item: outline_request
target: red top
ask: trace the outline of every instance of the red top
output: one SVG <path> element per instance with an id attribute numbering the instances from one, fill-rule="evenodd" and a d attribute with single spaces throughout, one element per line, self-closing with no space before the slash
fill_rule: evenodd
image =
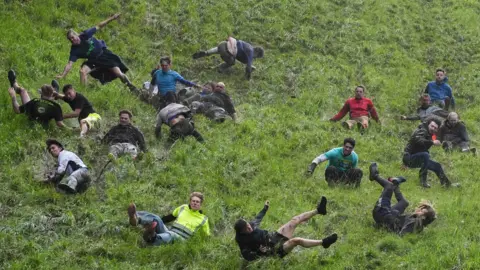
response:
<path id="1" fill-rule="evenodd" d="M 350 118 L 353 118 L 363 116 L 370 116 L 377 121 L 379 121 L 378 115 L 376 111 L 372 101 L 368 98 L 364 97 L 360 99 L 353 98 L 349 98 L 345 103 L 341 110 L 333 117 L 329 120 L 337 121 L 340 120 L 350 111 Z"/>

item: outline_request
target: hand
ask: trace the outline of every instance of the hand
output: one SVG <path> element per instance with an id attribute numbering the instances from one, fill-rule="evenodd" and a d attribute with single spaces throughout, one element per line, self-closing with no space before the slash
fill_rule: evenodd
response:
<path id="1" fill-rule="evenodd" d="M 269 200 L 265 201 L 264 207 L 268 209 L 269 207 L 269 201 L 267 201 Z"/>
<path id="2" fill-rule="evenodd" d="M 305 175 L 307 176 L 311 176 L 313 173 L 317 165 L 316 163 L 312 162 L 308 167 L 306 172 Z"/>
<path id="3" fill-rule="evenodd" d="M 442 144 L 441 143 L 439 140 L 435 140 L 434 139 L 433 144 L 438 146 Z"/>
<path id="4" fill-rule="evenodd" d="M 400 120 L 406 120 L 406 116 L 402 115 L 400 116 Z"/>
<path id="5" fill-rule="evenodd" d="M 117 13 L 113 15 L 112 18 L 113 19 L 115 20 L 116 19 L 119 17 L 120 17 L 121 13 Z"/>

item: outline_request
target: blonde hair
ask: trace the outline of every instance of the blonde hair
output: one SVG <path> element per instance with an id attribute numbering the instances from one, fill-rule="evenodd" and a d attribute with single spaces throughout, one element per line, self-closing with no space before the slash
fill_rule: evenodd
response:
<path id="1" fill-rule="evenodd" d="M 414 227 L 416 232 L 421 232 L 423 229 L 425 227 L 431 223 L 436 219 L 436 212 L 431 202 L 426 200 L 421 200 L 419 204 L 416 209 L 424 210 L 428 210 L 422 215 L 416 217 L 415 223 Z"/>
<path id="2" fill-rule="evenodd" d="M 66 36 L 68 40 L 70 36 L 71 35 L 73 35 L 71 34 L 78 36 L 78 34 L 75 30 L 71 29 L 68 30 Z"/>
<path id="3" fill-rule="evenodd" d="M 198 192 L 192 192 L 190 195 L 189 199 L 190 199 L 191 201 L 192 197 L 197 197 L 201 200 L 202 204 L 204 200 L 204 195 L 202 193 Z"/>
<path id="4" fill-rule="evenodd" d="M 53 94 L 54 90 L 52 86 L 50 85 L 45 84 L 40 88 L 41 92 L 41 95 L 45 97 L 51 97 Z"/>

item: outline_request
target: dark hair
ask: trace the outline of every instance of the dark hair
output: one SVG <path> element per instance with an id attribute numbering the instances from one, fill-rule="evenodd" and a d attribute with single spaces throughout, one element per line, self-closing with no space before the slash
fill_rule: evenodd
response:
<path id="1" fill-rule="evenodd" d="M 234 228 L 237 233 L 241 233 L 245 231 L 247 224 L 247 223 L 244 219 L 240 219 L 236 221 L 234 225 Z"/>
<path id="2" fill-rule="evenodd" d="M 133 116 L 133 115 L 130 111 L 126 110 L 122 110 L 119 112 L 119 116 L 121 116 L 123 114 L 128 114 L 130 118 L 130 120 Z"/>
<path id="3" fill-rule="evenodd" d="M 171 61 L 170 57 L 166 56 L 162 57 L 161 56 L 159 63 L 160 61 L 160 65 L 163 61 L 165 61 L 169 64 L 171 64 Z"/>
<path id="4" fill-rule="evenodd" d="M 349 143 L 353 146 L 351 147 L 355 147 L 355 140 L 352 138 L 345 138 L 344 141 L 343 145 L 347 144 L 345 143 Z"/>
<path id="5" fill-rule="evenodd" d="M 362 85 L 359 85 L 355 87 L 355 91 L 357 88 L 362 88 L 364 93 L 366 91 L 366 87 Z"/>
<path id="6" fill-rule="evenodd" d="M 429 116 L 431 117 L 427 117 L 427 120 L 426 118 L 425 122 L 427 125 L 428 126 L 432 121 L 436 123 L 439 127 L 441 125 L 441 121 L 437 118 L 433 116 Z"/>
<path id="7" fill-rule="evenodd" d="M 254 47 L 254 58 L 263 58 L 264 56 L 264 49 L 261 47 Z"/>
<path id="8" fill-rule="evenodd" d="M 419 99 L 421 101 L 422 101 L 427 98 L 430 99 L 430 97 L 428 93 L 425 93 L 421 95 Z"/>
<path id="9" fill-rule="evenodd" d="M 63 88 L 62 90 L 63 92 L 64 93 L 69 90 L 72 89 L 73 89 L 73 85 L 71 84 L 66 84 Z"/>
<path id="10" fill-rule="evenodd" d="M 49 139 L 46 141 L 47 149 L 48 151 L 51 145 L 56 145 L 63 150 L 64 148 L 62 144 L 56 140 L 54 139 Z"/>
<path id="11" fill-rule="evenodd" d="M 445 70 L 442 68 L 437 68 L 435 72 L 436 73 L 438 73 L 440 71 L 444 73 L 445 73 Z"/>
<path id="12" fill-rule="evenodd" d="M 193 130 L 194 129 L 192 125 L 188 119 L 180 119 L 175 125 L 171 127 L 171 133 L 172 133 L 181 137 L 183 137 L 189 135 Z"/>
<path id="13" fill-rule="evenodd" d="M 50 85 L 45 84 L 40 88 L 41 90 L 41 94 L 42 96 L 51 97 L 53 94 L 54 90 L 52 86 Z"/>

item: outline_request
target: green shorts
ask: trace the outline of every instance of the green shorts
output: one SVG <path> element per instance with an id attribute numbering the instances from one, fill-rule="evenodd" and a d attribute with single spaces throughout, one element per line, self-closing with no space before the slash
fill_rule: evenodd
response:
<path id="1" fill-rule="evenodd" d="M 101 117 L 99 114 L 95 113 L 90 113 L 86 118 L 82 119 L 82 120 L 86 122 L 89 129 L 97 127 L 98 128 L 100 124 Z"/>

